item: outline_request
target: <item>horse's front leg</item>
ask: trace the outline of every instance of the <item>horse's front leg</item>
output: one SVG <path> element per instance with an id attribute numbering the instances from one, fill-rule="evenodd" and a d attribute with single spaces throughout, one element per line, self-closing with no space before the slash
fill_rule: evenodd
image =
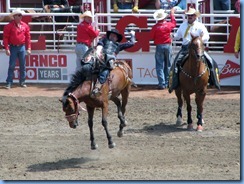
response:
<path id="1" fill-rule="evenodd" d="M 187 106 L 187 125 L 188 123 L 187 128 L 189 130 L 193 130 L 193 121 L 191 116 L 192 108 L 191 103 L 190 105 L 191 101 L 190 98 L 190 94 L 184 94 L 184 98 L 186 102 Z"/>
<path id="2" fill-rule="evenodd" d="M 182 97 L 181 93 L 182 95 L 181 89 L 179 86 L 175 91 L 175 93 L 177 97 L 178 107 L 176 116 L 177 118 L 176 125 L 179 126 L 183 124 L 182 115 L 182 110 L 183 102 Z"/>
<path id="3" fill-rule="evenodd" d="M 119 137 L 122 137 L 123 135 L 123 128 L 126 126 L 125 119 L 124 115 L 122 111 L 120 99 L 116 97 L 113 97 L 111 100 L 115 103 L 117 107 L 118 117 L 120 121 L 119 130 L 117 133 L 118 138 Z"/>
<path id="4" fill-rule="evenodd" d="M 109 148 L 113 148 L 115 147 L 115 143 L 113 143 L 112 138 L 112 137 L 109 132 L 108 129 L 107 117 L 108 113 L 108 103 L 109 102 L 105 103 L 103 108 L 102 109 L 102 124 L 105 130 L 108 141 L 108 144 Z"/>
<path id="5" fill-rule="evenodd" d="M 205 90 L 202 91 L 196 94 L 196 99 L 195 99 L 197 106 L 197 117 L 198 121 L 197 124 L 197 128 L 196 130 L 200 132 L 203 130 L 203 121 L 204 123 L 202 115 L 203 111 L 203 104 L 206 94 Z"/>
<path id="6" fill-rule="evenodd" d="M 98 148 L 98 146 L 95 142 L 94 134 L 93 129 L 93 120 L 94 112 L 95 108 L 87 106 L 88 118 L 88 124 L 90 132 L 90 133 L 91 149 L 94 150 Z"/>

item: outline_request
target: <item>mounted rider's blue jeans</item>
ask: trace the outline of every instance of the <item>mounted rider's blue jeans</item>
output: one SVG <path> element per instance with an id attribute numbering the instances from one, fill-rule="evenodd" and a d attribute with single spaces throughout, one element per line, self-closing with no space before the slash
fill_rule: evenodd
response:
<path id="1" fill-rule="evenodd" d="M 10 85 L 13 83 L 14 71 L 16 65 L 16 61 L 18 58 L 19 62 L 19 69 L 20 73 L 19 82 L 20 84 L 25 82 L 26 76 L 26 65 L 25 61 L 26 51 L 24 43 L 23 45 L 17 46 L 10 45 L 10 55 L 9 62 L 8 75 L 6 80 L 7 84 L 11 84 Z"/>
<path id="2" fill-rule="evenodd" d="M 155 58 L 156 64 L 156 71 L 158 79 L 158 86 L 161 87 L 167 87 L 168 83 L 169 76 L 169 72 L 171 64 L 170 65 L 171 48 L 171 44 L 160 44 L 156 46 Z"/>
<path id="3" fill-rule="evenodd" d="M 105 69 L 99 73 L 98 79 L 101 84 L 104 84 L 106 81 L 108 77 L 109 73 L 109 69 Z"/>

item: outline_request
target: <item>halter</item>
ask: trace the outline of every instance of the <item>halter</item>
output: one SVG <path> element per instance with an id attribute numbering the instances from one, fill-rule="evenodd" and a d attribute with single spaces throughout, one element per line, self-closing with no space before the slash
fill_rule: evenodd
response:
<path id="1" fill-rule="evenodd" d="M 70 122 L 71 122 L 77 119 L 79 114 L 79 102 L 75 95 L 73 93 L 69 93 L 68 96 L 69 98 L 70 96 L 73 101 L 75 105 L 75 107 L 76 109 L 74 114 L 66 115 L 65 117 L 69 123 Z"/>

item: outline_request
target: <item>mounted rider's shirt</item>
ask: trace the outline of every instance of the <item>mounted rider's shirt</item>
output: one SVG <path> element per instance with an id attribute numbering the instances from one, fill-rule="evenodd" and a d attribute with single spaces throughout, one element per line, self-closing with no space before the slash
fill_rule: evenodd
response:
<path id="1" fill-rule="evenodd" d="M 133 46 L 135 42 L 135 38 L 133 36 L 128 42 L 122 43 L 114 42 L 110 40 L 106 37 L 100 39 L 97 45 L 99 45 L 103 46 L 103 52 L 106 54 L 112 55 L 116 56 L 119 52 L 125 49 L 129 48 Z"/>
<path id="2" fill-rule="evenodd" d="M 130 40 L 127 42 L 123 43 L 115 42 L 110 40 L 106 37 L 100 39 L 97 45 L 98 47 L 99 45 L 103 47 L 103 52 L 105 56 L 105 61 L 104 61 L 107 66 L 108 62 L 108 61 L 112 59 L 115 60 L 118 53 L 123 50 L 132 47 L 135 43 L 135 39 L 133 35 Z"/>

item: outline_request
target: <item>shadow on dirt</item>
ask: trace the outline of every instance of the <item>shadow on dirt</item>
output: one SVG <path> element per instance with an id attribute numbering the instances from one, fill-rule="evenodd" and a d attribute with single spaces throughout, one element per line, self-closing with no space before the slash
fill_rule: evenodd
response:
<path id="1" fill-rule="evenodd" d="M 28 167 L 27 172 L 46 172 L 54 170 L 60 170 L 72 168 L 81 168 L 80 166 L 81 164 L 85 164 L 87 162 L 97 160 L 95 159 L 85 158 L 81 157 L 83 158 L 74 158 L 63 160 L 62 160 L 55 162 L 48 162 L 40 164 L 35 164 Z"/>
<path id="2" fill-rule="evenodd" d="M 143 129 L 128 129 L 127 132 L 130 133 L 146 133 L 150 134 L 161 135 L 163 132 L 164 134 L 169 133 L 180 132 L 189 131 L 184 127 L 183 129 L 183 125 L 184 126 L 188 125 L 185 123 L 180 126 L 176 126 L 174 123 L 174 125 L 170 124 L 161 123 L 157 124 L 148 126 L 144 126 Z"/>

